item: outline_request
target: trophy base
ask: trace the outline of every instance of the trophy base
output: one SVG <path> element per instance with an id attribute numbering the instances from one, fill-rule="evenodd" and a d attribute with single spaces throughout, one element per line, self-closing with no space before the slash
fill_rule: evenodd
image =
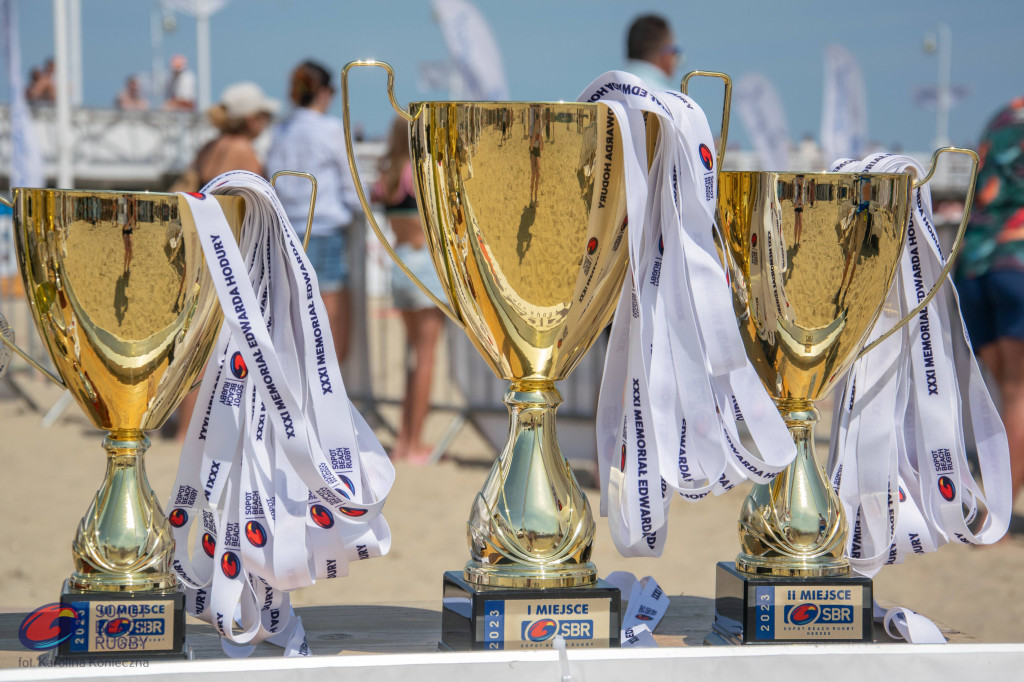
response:
<path id="1" fill-rule="evenodd" d="M 57 659 L 117 659 L 188 658 L 184 635 L 185 625 L 184 592 L 179 589 L 131 592 L 105 592 L 76 590 L 65 582 L 60 601 L 62 607 L 70 608 L 75 614 L 70 637 L 62 642 L 55 653 Z"/>
<path id="2" fill-rule="evenodd" d="M 601 579 L 591 586 L 543 589 L 532 589 L 479 586 L 466 581 L 461 571 L 446 571 L 443 583 L 442 636 L 438 649 L 450 651 L 533 649 L 552 648 L 555 637 L 561 634 L 568 648 L 618 647 L 620 643 L 621 613 L 621 596 L 619 590 Z"/>
<path id="3" fill-rule="evenodd" d="M 737 569 L 733 562 L 718 562 L 716 572 L 715 618 L 711 633 L 703 640 L 706 645 L 821 643 L 852 643 L 872 641 L 872 582 L 870 578 L 854 575 L 810 578 L 764 576 L 745 573 Z"/>

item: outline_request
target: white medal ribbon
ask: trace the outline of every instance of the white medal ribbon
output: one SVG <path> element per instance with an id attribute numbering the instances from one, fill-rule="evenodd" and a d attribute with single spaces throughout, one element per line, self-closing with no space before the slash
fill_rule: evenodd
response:
<path id="1" fill-rule="evenodd" d="M 348 400 L 339 369 L 327 317 L 313 269 L 274 192 L 265 180 L 249 172 L 233 171 L 214 178 L 203 191 L 243 197 L 247 209 L 238 246 L 218 203 L 202 195 L 183 195 L 192 214 L 225 319 L 199 392 L 196 410 L 187 435 L 168 513 L 176 544 L 173 567 L 185 587 L 188 613 L 217 627 L 228 656 L 248 655 L 254 644 L 266 640 L 284 647 L 286 655 L 310 655 L 301 623 L 291 608 L 288 592 L 323 579 L 347 575 L 348 562 L 384 555 L 390 547 L 390 532 L 380 512 L 395 475 L 392 466 L 373 433 Z M 188 551 L 191 526 L 201 518 L 192 548 Z"/>
<path id="2" fill-rule="evenodd" d="M 1004 427 L 986 388 L 963 325 L 955 286 L 947 279 L 925 310 L 906 326 L 855 363 L 837 392 L 829 470 L 852 527 L 847 550 L 854 571 L 873 577 L 885 564 L 900 563 L 908 553 L 925 554 L 952 540 L 966 544 L 991 544 L 1006 534 L 1012 506 L 1008 449 Z M 914 190 L 906 244 L 895 282 L 869 340 L 878 337 L 914 308 L 932 288 L 945 262 L 932 219 L 930 190 L 927 185 Z M 832 171 L 895 173 L 913 168 L 921 178 L 925 171 L 912 157 L 877 154 L 860 161 L 844 160 L 835 163 Z M 924 617 L 904 609 L 891 609 L 885 617 L 909 641 L 938 641 L 920 624 Z M 968 449 L 976 451 L 984 491 L 967 464 Z M 972 429 L 965 433 L 963 420 L 970 420 Z"/>
<path id="3" fill-rule="evenodd" d="M 664 545 L 666 514 L 674 490 L 690 501 L 727 491 L 746 478 L 763 484 L 773 479 L 796 455 L 792 437 L 746 356 L 735 317 L 731 291 L 714 242 L 714 216 L 717 193 L 714 142 L 704 113 L 689 97 L 673 91 L 653 91 L 634 75 L 614 70 L 595 80 L 578 99 L 607 104 L 620 125 L 606 134 L 620 136 L 627 200 L 630 275 L 623 285 L 609 343 L 597 415 L 598 460 L 602 483 L 601 512 L 609 517 L 613 541 L 624 556 L 659 556 Z M 660 119 L 660 133 L 648 172 L 643 112 Z M 751 453 L 741 444 L 736 422 L 744 420 L 760 452 Z M 615 161 L 609 144 L 605 161 Z"/>
<path id="4" fill-rule="evenodd" d="M 617 588 L 628 603 L 627 607 L 622 616 L 620 639 L 622 647 L 657 647 L 652 634 L 666 613 L 670 605 L 669 598 L 651 575 L 639 580 L 631 572 L 617 571 L 608 575 L 604 580 Z"/>

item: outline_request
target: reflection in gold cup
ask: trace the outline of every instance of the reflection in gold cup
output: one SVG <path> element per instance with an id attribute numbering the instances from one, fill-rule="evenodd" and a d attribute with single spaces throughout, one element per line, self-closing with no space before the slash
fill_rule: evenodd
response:
<path id="1" fill-rule="evenodd" d="M 465 579 L 477 585 L 544 588 L 594 584 L 597 571 L 590 559 L 595 527 L 590 508 L 559 448 L 555 432 L 555 411 L 562 398 L 553 383 L 568 376 L 612 316 L 627 268 L 626 209 L 619 131 L 612 112 L 602 104 L 490 102 L 427 102 L 410 104 L 409 113 L 395 107 L 410 122 L 412 159 L 421 217 L 431 257 L 449 302 L 430 296 L 468 335 L 496 375 L 511 382 L 505 397 L 511 415 L 510 436 L 473 505 L 468 524 L 471 558 L 464 571 Z M 388 251 L 395 255 L 375 224 L 358 180 L 357 184 L 366 214 Z M 353 63 L 343 73 L 346 125 L 349 131 L 347 77 Z M 361 63 L 386 67 L 391 88 L 392 70 L 381 62 Z M 416 280 L 396 257 L 399 266 Z"/>
<path id="2" fill-rule="evenodd" d="M 743 503 L 740 520 L 741 552 L 735 563 L 741 571 L 782 576 L 824 576 L 848 574 L 849 566 L 845 553 L 848 523 L 841 505 L 814 454 L 813 426 L 819 415 L 813 403 L 827 395 L 857 357 L 888 295 L 902 254 L 910 208 L 912 174 L 724 172 L 720 176 L 718 208 L 741 333 L 747 354 L 790 428 L 798 449 L 796 460 L 768 485 L 756 485 Z"/>
<path id="3" fill-rule="evenodd" d="M 918 315 L 938 291 L 954 263 L 970 212 L 978 163 L 976 152 L 955 148 L 937 149 L 926 177 L 915 183 L 913 173 L 828 173 L 722 172 L 719 184 L 718 218 L 726 243 L 723 254 L 729 268 L 737 316 L 747 354 L 787 423 L 798 448 L 795 461 L 768 485 L 755 485 L 742 505 L 739 527 L 741 548 L 735 567 L 747 573 L 800 577 L 843 576 L 851 571 L 845 556 L 849 521 L 814 452 L 813 426 L 820 416 L 812 403 L 827 396 L 854 361 Z M 911 207 L 911 190 L 925 184 L 934 174 L 939 156 L 946 151 L 970 156 L 973 166 L 961 225 L 947 261 L 931 290 L 896 325 L 865 345 L 889 293 L 905 246 Z"/>
<path id="4" fill-rule="evenodd" d="M 109 457 L 104 481 L 80 525 L 73 544 L 74 571 L 68 584 L 73 590 L 126 592 L 173 591 L 178 581 L 171 569 L 174 545 L 168 522 L 148 482 L 142 458 L 149 443 L 143 432 L 159 428 L 187 393 L 202 370 L 217 335 L 222 316 L 191 214 L 178 196 L 172 194 L 103 192 L 15 188 L 13 212 L 16 251 L 33 318 L 62 382 L 96 426 L 109 432 L 103 443 Z M 241 198 L 217 197 L 237 238 L 244 211 Z"/>

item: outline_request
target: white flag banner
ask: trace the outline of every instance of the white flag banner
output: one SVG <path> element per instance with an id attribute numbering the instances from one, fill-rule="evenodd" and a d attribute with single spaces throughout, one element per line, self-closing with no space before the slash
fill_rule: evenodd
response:
<path id="1" fill-rule="evenodd" d="M 843 47 L 836 45 L 828 45 L 825 51 L 825 67 L 824 98 L 820 138 L 825 159 L 860 158 L 864 155 L 867 135 L 867 118 L 865 88 L 862 72 L 854 57 Z"/>
<path id="2" fill-rule="evenodd" d="M 738 80 L 734 94 L 735 104 L 757 154 L 761 168 L 765 170 L 781 170 L 789 168 L 789 150 L 792 143 L 781 101 L 774 86 L 764 75 L 757 73 L 749 73 Z"/>
<path id="3" fill-rule="evenodd" d="M 501 54 L 497 43 L 487 23 L 476 7 L 466 0 L 433 0 L 432 5 L 435 18 L 441 29 L 446 46 L 458 76 L 454 80 L 451 94 L 452 99 L 471 100 L 508 100 L 509 94 Z"/>
<path id="4" fill-rule="evenodd" d="M 0 25 L 2 33 L 3 49 L 8 68 L 11 138 L 11 166 L 9 174 L 11 187 L 43 187 L 45 183 L 42 156 L 34 134 L 32 117 L 24 96 L 24 85 L 21 74 L 20 47 L 17 10 L 14 0 L 0 0 Z"/>

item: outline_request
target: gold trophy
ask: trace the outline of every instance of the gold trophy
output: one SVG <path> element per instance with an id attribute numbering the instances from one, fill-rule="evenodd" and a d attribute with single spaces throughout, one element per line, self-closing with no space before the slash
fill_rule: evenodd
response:
<path id="1" fill-rule="evenodd" d="M 590 558 L 595 529 L 590 507 L 557 443 L 554 412 L 562 400 L 554 382 L 566 378 L 612 317 L 627 267 L 626 206 L 619 131 L 612 112 L 603 104 L 492 102 L 419 102 L 401 110 L 394 99 L 392 67 L 380 61 L 362 61 L 346 65 L 341 78 L 349 159 L 359 195 L 370 224 L 398 266 L 467 334 L 496 375 L 511 382 L 504 398 L 510 413 L 510 436 L 472 507 L 467 529 L 471 556 L 463 571 L 444 574 L 443 647 L 493 649 L 550 647 L 556 634 L 564 635 L 568 646 L 619 645 L 619 592 L 599 580 Z M 348 73 L 355 65 L 385 68 L 391 105 L 411 126 L 411 154 L 420 214 L 432 260 L 450 303 L 439 300 L 401 263 L 376 224 L 358 178 L 350 135 Z"/>
<path id="2" fill-rule="evenodd" d="M 159 428 L 197 382 L 219 332 L 222 314 L 188 205 L 175 194 L 106 192 L 15 188 L 12 206 L 16 252 L 31 313 L 59 376 L 47 371 L 0 333 L 0 340 L 61 387 L 69 390 L 95 426 L 108 432 L 103 442 L 108 458 L 104 481 L 80 524 L 71 548 L 75 569 L 61 593 L 61 616 L 70 608 L 76 616 L 61 619 L 58 657 L 151 657 L 184 655 L 184 596 L 172 567 L 174 543 L 169 522 L 151 488 L 144 469 L 144 455 L 150 443 L 144 432 Z M 240 197 L 216 196 L 237 240 L 246 208 Z"/>
<path id="3" fill-rule="evenodd" d="M 722 561 L 717 568 L 716 619 L 707 643 L 856 642 L 872 640 L 872 591 L 870 578 L 853 576 L 845 553 L 849 526 L 843 508 L 815 454 L 813 429 L 819 415 L 813 404 L 827 395 L 854 361 L 919 314 L 938 290 L 938 283 L 914 310 L 884 335 L 864 346 L 890 290 L 904 249 L 911 208 L 911 190 L 930 179 L 941 152 L 966 153 L 975 161 L 960 232 L 937 283 L 948 275 L 963 235 L 973 196 L 978 157 L 970 150 L 946 148 L 936 151 L 928 176 L 917 184 L 912 173 L 830 173 L 722 172 L 719 183 L 718 215 L 741 334 L 749 357 L 787 424 L 798 448 L 795 461 L 769 484 L 755 485 L 742 504 L 739 525 L 741 551 L 734 564 Z"/>

